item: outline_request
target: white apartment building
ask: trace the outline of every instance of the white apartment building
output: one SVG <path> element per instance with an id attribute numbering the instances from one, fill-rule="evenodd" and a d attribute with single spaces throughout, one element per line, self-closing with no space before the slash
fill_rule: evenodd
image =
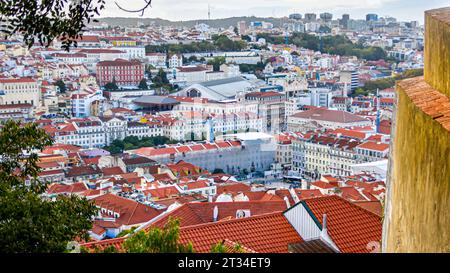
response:
<path id="1" fill-rule="evenodd" d="M 53 53 L 55 54 L 51 54 L 51 56 L 61 61 L 66 64 L 82 64 L 86 62 L 87 60 L 87 55 L 83 53 Z"/>
<path id="2" fill-rule="evenodd" d="M 273 136 L 261 133 L 243 133 L 223 136 L 222 139 L 215 142 L 202 142 L 174 145 L 166 145 L 160 148 L 151 147 L 141 148 L 136 150 L 126 151 L 129 153 L 147 157 L 162 163 L 172 163 L 181 160 L 185 161 L 210 171 L 217 169 L 223 169 L 226 173 L 235 174 L 241 173 L 245 170 L 250 171 L 264 171 L 270 169 L 271 165 L 275 159 L 275 142 Z"/>
<path id="3" fill-rule="evenodd" d="M 120 117 L 101 117 L 100 120 L 102 121 L 105 134 L 105 138 L 106 145 L 110 145 L 115 139 L 122 140 L 127 136 L 127 122 L 124 118 Z"/>
<path id="4" fill-rule="evenodd" d="M 255 113 L 247 112 L 242 112 L 226 114 L 213 114 L 189 111 L 190 112 L 178 112 L 172 111 L 174 121 L 163 125 L 163 131 L 164 135 L 172 139 L 181 141 L 190 140 L 214 140 L 216 137 L 232 133 L 255 132 L 259 132 L 263 131 L 263 119 L 258 117 Z"/>
<path id="5" fill-rule="evenodd" d="M 183 60 L 182 55 L 177 54 L 173 54 L 173 55 L 169 57 L 169 68 L 175 68 L 183 66 Z"/>
<path id="6" fill-rule="evenodd" d="M 297 138 L 292 140 L 293 144 L 293 155 L 292 170 L 304 175 L 311 177 L 313 179 L 317 179 L 322 174 L 330 174 L 338 176 L 347 176 L 351 174 L 351 166 L 363 162 L 361 158 L 357 155 L 355 147 L 362 143 L 357 140 L 339 138 L 332 136 L 328 136 L 317 134 L 306 138 Z"/>
<path id="7" fill-rule="evenodd" d="M 40 91 L 40 87 L 37 81 L 33 79 L 29 78 L 18 78 L 14 79 L 0 79 L 0 105 L 17 104 L 30 104 L 36 107 L 41 105 L 40 101 L 41 95 Z"/>
<path id="8" fill-rule="evenodd" d="M 258 111 L 257 116 L 263 118 L 263 132 L 277 133 L 280 132 L 285 131 L 286 122 L 285 109 L 285 103 L 286 99 L 284 94 L 272 91 L 266 92 L 253 92 L 245 94 L 245 101 L 250 102 L 256 102 L 258 105 Z M 241 101 L 240 97 L 237 101 Z"/>
<path id="9" fill-rule="evenodd" d="M 166 68 L 167 57 L 165 53 L 147 53 L 145 57 L 147 61 L 147 64 L 149 64 L 155 67 L 156 68 Z"/>
<path id="10" fill-rule="evenodd" d="M 177 105 L 172 109 L 175 111 L 190 111 L 211 113 L 220 114 L 227 114 L 243 112 L 249 112 L 257 114 L 258 110 L 258 103 L 256 102 L 245 101 L 239 102 L 234 101 L 226 102 L 218 102 L 200 98 L 192 97 L 170 96 L 176 100 L 181 103 Z"/>
<path id="11" fill-rule="evenodd" d="M 106 145 L 110 145 L 114 140 L 118 139 L 122 140 L 127 136 L 136 136 L 140 138 L 144 137 L 163 136 L 163 130 L 161 126 L 135 122 L 130 122 L 121 117 L 103 117 L 99 118 L 95 117 L 88 117 L 90 118 L 66 120 L 64 123 L 57 123 L 53 125 L 44 126 L 43 129 L 52 136 L 54 137 L 55 143 L 69 144 L 79 146 L 86 148 L 102 147 Z"/>
<path id="12" fill-rule="evenodd" d="M 101 90 L 89 87 L 85 89 L 73 92 L 71 96 L 71 100 L 72 114 L 75 117 L 86 117 L 99 115 L 102 111 L 102 103 L 105 99 L 103 95 Z"/>
<path id="13" fill-rule="evenodd" d="M 69 120 L 63 123 L 59 123 L 54 126 L 44 126 L 43 129 L 47 131 L 50 135 L 54 137 L 55 143 L 67 144 L 80 146 L 84 148 L 100 148 L 106 145 L 105 139 L 105 135 L 102 122 L 97 118 L 90 118 L 88 119 L 79 119 Z"/>
<path id="14" fill-rule="evenodd" d="M 96 71 L 96 64 L 101 61 L 110 61 L 118 59 L 127 59 L 128 54 L 122 50 L 106 48 L 85 48 L 78 51 L 78 52 L 86 55 L 86 62 L 84 63 L 88 69 L 90 73 L 95 73 Z"/>
<path id="15" fill-rule="evenodd" d="M 332 90 L 325 88 L 312 88 L 310 89 L 311 97 L 311 104 L 312 106 L 321 107 L 325 107 L 329 108 L 330 107 L 332 102 L 332 98 L 334 97 L 334 93 Z"/>
<path id="16" fill-rule="evenodd" d="M 182 66 L 174 68 L 172 73 L 175 82 L 181 82 L 185 84 L 191 84 L 196 83 L 203 82 L 207 80 L 207 72 L 211 72 L 211 70 L 206 68 L 207 67 L 199 66 L 185 66 L 183 67 Z"/>
<path id="17" fill-rule="evenodd" d="M 144 46 L 122 46 L 120 47 L 112 47 L 112 49 L 113 49 L 125 52 L 127 61 L 128 60 L 134 59 L 138 59 L 140 60 L 145 58 L 146 57 L 145 48 Z"/>
<path id="18" fill-rule="evenodd" d="M 136 136 L 139 138 L 148 137 L 163 136 L 163 130 L 161 126 L 157 125 L 151 125 L 143 123 L 137 122 L 132 122 L 128 121 L 126 125 L 126 135 L 129 136 Z"/>

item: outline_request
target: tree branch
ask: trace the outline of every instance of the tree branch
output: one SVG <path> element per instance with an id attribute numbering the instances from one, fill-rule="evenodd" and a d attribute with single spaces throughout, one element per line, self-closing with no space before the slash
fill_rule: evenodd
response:
<path id="1" fill-rule="evenodd" d="M 134 13 L 141 13 L 140 17 L 141 16 L 143 16 L 145 11 L 148 7 L 151 7 L 151 4 L 152 0 L 145 0 L 143 1 L 147 4 L 142 8 L 137 10 L 129 10 L 122 7 L 115 1 L 116 6 L 120 9 L 127 12 Z"/>

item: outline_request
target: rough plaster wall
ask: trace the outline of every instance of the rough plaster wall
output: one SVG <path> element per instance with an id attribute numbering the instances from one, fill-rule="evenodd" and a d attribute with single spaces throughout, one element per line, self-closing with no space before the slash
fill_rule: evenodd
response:
<path id="1" fill-rule="evenodd" d="M 388 223 L 386 227 L 389 231 L 385 240 L 385 251 L 390 252 L 450 252 L 450 133 L 438 123 L 415 106 L 402 89 L 398 87 L 398 106 L 396 115 L 395 142 L 393 154 L 393 170 L 390 185 L 390 210 Z"/>
<path id="2" fill-rule="evenodd" d="M 427 11 L 425 18 L 425 46 L 424 63 L 425 69 L 424 73 L 425 81 L 435 89 L 438 90 L 450 98 L 450 7 L 441 9 Z"/>
<path id="3" fill-rule="evenodd" d="M 397 101 L 393 126 L 393 141 L 390 153 L 390 162 L 387 185 L 387 193 L 383 231 L 383 252 L 450 252 L 450 131 L 443 126 L 443 122 L 448 122 L 447 118 L 440 117 L 438 122 L 418 108 L 405 91 L 401 85 L 397 83 Z M 425 58 L 424 80 L 436 90 L 450 98 L 450 8 L 426 11 Z M 439 109 L 440 113 L 448 113 L 447 109 Z"/>

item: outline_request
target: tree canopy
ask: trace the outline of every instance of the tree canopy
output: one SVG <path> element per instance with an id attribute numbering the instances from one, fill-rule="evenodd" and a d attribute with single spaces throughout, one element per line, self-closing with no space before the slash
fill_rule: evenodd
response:
<path id="1" fill-rule="evenodd" d="M 179 243 L 180 231 L 179 220 L 174 218 L 170 218 L 162 229 L 155 227 L 146 232 L 142 230 L 134 234 L 123 243 L 124 250 L 128 253 L 190 253 L 195 252 L 191 244 L 183 244 Z"/>
<path id="2" fill-rule="evenodd" d="M 7 38 L 12 35 L 18 33 L 22 34 L 24 42 L 29 48 L 36 42 L 43 46 L 47 46 L 56 38 L 63 37 L 63 47 L 67 50 L 73 45 L 77 44 L 76 40 L 80 37 L 81 32 L 85 29 L 86 25 L 92 21 L 95 22 L 94 16 L 99 16 L 101 11 L 105 6 L 105 0 L 82 0 L 74 1 L 52 0 L 40 1 L 18 0 L 5 0 L 0 2 L 1 26 L 1 30 Z"/>
<path id="3" fill-rule="evenodd" d="M 67 88 L 63 80 L 60 79 L 55 82 L 55 87 L 56 85 L 59 89 L 61 93 L 65 93 L 67 89 Z"/>
<path id="4" fill-rule="evenodd" d="M 141 79 L 141 81 L 139 83 L 138 88 L 144 90 L 148 90 L 148 86 L 146 81 L 145 79 Z"/>
<path id="5" fill-rule="evenodd" d="M 188 44 L 174 44 L 152 45 L 146 45 L 146 53 L 154 52 L 178 54 L 187 53 L 212 52 L 223 51 L 239 51 L 247 47 L 247 43 L 244 41 L 234 41 L 230 39 L 225 35 L 213 35 L 212 42 L 208 41 L 193 42 Z"/>
<path id="6" fill-rule="evenodd" d="M 29 123 L 25 124 L 16 121 L 10 120 L 3 124 L 0 134 L 0 238 L 3 252 L 14 253 L 45 253 L 62 252 L 66 250 L 68 242 L 80 238 L 88 239 L 87 231 L 92 227 L 91 217 L 95 215 L 97 211 L 96 207 L 86 199 L 75 196 L 59 196 L 53 201 L 45 198 L 43 194 L 49 185 L 37 178 L 41 170 L 38 165 L 39 156 L 36 152 L 53 143 L 44 130 L 38 128 L 36 124 Z"/>
<path id="7" fill-rule="evenodd" d="M 394 77 L 390 77 L 367 81 L 362 88 L 357 92 L 359 93 L 354 95 L 362 95 L 370 93 L 375 93 L 377 89 L 381 90 L 394 87 L 396 82 L 396 81 L 404 79 L 413 77 L 422 76 L 423 74 L 423 69 L 410 69 L 412 70 L 407 70 L 402 73 L 403 74 L 395 75 Z"/>
<path id="8" fill-rule="evenodd" d="M 208 64 L 213 66 L 213 71 L 220 71 L 220 66 L 225 63 L 226 63 L 226 61 L 225 57 L 221 56 L 217 57 L 215 57 L 209 61 L 208 60 Z"/>
<path id="9" fill-rule="evenodd" d="M 300 47 L 316 51 L 319 51 L 330 54 L 334 54 L 344 56 L 356 56 L 359 58 L 369 60 L 377 60 L 386 58 L 386 53 L 382 48 L 370 46 L 368 48 L 361 43 L 354 43 L 347 37 L 343 35 L 329 35 L 320 37 L 306 33 L 294 32 L 290 38 L 290 43 Z M 284 44 L 285 42 L 283 35 L 275 35 L 268 33 L 259 33 L 256 38 L 264 38 L 268 43 L 275 44 Z"/>
<path id="10" fill-rule="evenodd" d="M 115 154 L 121 153 L 125 150 L 136 149 L 143 147 L 151 147 L 166 144 L 175 143 L 168 138 L 164 136 L 144 137 L 140 139 L 136 136 L 128 136 L 121 140 L 117 139 L 113 141 L 110 145 L 105 147 L 110 153 Z"/>
<path id="11" fill-rule="evenodd" d="M 114 79 L 112 82 L 107 83 L 104 85 L 104 89 L 108 91 L 114 91 L 119 89 L 119 88 L 116 83 Z"/>

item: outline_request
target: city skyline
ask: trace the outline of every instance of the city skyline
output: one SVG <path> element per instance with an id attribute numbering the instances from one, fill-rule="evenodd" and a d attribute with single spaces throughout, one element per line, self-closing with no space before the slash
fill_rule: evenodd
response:
<path id="1" fill-rule="evenodd" d="M 169 0 L 163 1 L 153 0 L 150 8 L 145 11 L 144 16 L 140 17 L 140 13 L 129 13 L 121 10 L 116 6 L 114 2 L 107 2 L 101 17 L 126 17 L 149 18 L 160 18 L 175 21 L 200 20 L 208 19 L 208 6 L 211 14 L 211 19 L 217 19 L 240 16 L 273 17 L 282 17 L 287 16 L 292 13 L 301 13 L 299 14 L 329 12 L 333 14 L 333 18 L 339 18 L 346 13 L 353 19 L 363 19 L 367 13 L 377 13 L 380 17 L 389 16 L 394 17 L 401 21 L 419 21 L 422 25 L 424 21 L 423 12 L 427 10 L 450 5 L 450 1 L 442 0 L 432 0 L 428 1 L 414 0 L 410 1 L 402 0 L 342 0 L 332 1 L 326 0 L 319 3 L 312 3 L 308 1 L 300 0 L 284 0 L 276 1 L 272 0 L 256 1 L 244 1 L 230 0 L 225 3 L 220 1 L 212 0 L 192 0 L 187 4 L 174 0 Z M 125 5 L 125 1 L 119 0 L 118 4 L 131 10 L 143 7 L 143 1 L 134 1 Z"/>

